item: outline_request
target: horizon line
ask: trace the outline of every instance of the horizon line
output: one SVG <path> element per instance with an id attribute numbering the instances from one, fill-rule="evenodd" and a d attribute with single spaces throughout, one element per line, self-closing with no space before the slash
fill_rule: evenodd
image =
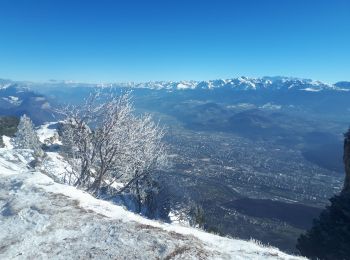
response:
<path id="1" fill-rule="evenodd" d="M 166 82 L 170 83 L 171 82 L 202 82 L 220 80 L 229 80 L 242 78 L 251 79 L 277 78 L 291 79 L 300 80 L 309 80 L 313 82 L 319 82 L 324 84 L 333 85 L 340 82 L 350 82 L 350 80 L 338 80 L 332 83 L 321 80 L 311 78 L 292 76 L 283 76 L 279 75 L 273 76 L 267 76 L 251 77 L 242 75 L 237 77 L 223 78 L 218 78 L 206 80 L 187 79 L 177 80 L 152 80 L 136 81 L 132 80 L 118 81 L 87 81 L 60 79 L 35 80 L 30 80 L 22 79 L 18 80 L 9 78 L 0 77 L 0 80 L 15 82 L 29 83 L 48 84 L 58 83 L 71 84 L 89 84 L 93 85 L 104 84 L 124 84 L 129 83 L 136 84 L 149 83 Z"/>

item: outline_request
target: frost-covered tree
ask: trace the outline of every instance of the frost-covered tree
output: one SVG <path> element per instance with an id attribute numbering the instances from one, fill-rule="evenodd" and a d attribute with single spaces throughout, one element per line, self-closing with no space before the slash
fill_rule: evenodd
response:
<path id="1" fill-rule="evenodd" d="M 44 153 L 41 147 L 41 144 L 37 135 L 34 129 L 34 126 L 31 120 L 28 116 L 24 115 L 20 117 L 20 120 L 17 129 L 17 131 L 13 140 L 14 142 L 14 147 L 18 149 L 31 149 L 34 151 L 34 155 L 37 157 L 43 156 Z"/>
<path id="2" fill-rule="evenodd" d="M 107 96 L 97 92 L 91 95 L 81 106 L 69 106 L 62 111 L 66 118 L 61 135 L 65 157 L 75 161 L 75 166 L 71 170 L 76 180 L 75 185 L 84 187 L 92 193 L 97 194 L 101 187 L 113 187 L 114 182 L 121 182 L 125 184 L 119 189 L 118 193 L 126 191 L 134 192 L 140 202 L 146 197 L 153 184 L 152 173 L 164 165 L 166 156 L 165 149 L 162 139 L 164 134 L 162 129 L 155 123 L 149 115 L 135 116 L 129 93 L 118 96 L 111 94 Z"/>
<path id="3" fill-rule="evenodd" d="M 92 133 L 90 129 L 83 121 L 77 118 L 73 117 L 66 120 L 63 125 L 61 133 L 62 137 L 62 152 L 69 164 L 71 168 L 67 169 L 67 175 L 64 182 L 77 186 L 89 186 L 91 179 L 92 173 L 90 172 L 92 167 L 92 163 L 94 160 L 94 156 L 91 150 L 92 146 L 91 141 Z"/>

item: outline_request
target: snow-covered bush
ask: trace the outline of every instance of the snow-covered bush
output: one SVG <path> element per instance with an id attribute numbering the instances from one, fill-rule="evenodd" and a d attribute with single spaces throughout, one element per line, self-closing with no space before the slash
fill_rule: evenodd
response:
<path id="1" fill-rule="evenodd" d="M 83 187 L 92 193 L 97 194 L 101 187 L 113 187 L 117 194 L 126 191 L 133 192 L 139 201 L 145 200 L 153 186 L 152 173 L 163 166 L 166 160 L 166 150 L 162 140 L 164 134 L 162 128 L 152 121 L 151 115 L 135 116 L 129 93 L 118 96 L 112 94 L 107 96 L 97 92 L 89 97 L 82 106 L 70 106 L 60 111 L 66 116 L 61 133 L 64 155 L 71 162 L 72 166 L 70 174 L 75 178 L 75 185 Z M 124 183 L 116 189 L 115 182 Z"/>
<path id="2" fill-rule="evenodd" d="M 37 135 L 34 129 L 34 126 L 31 120 L 28 116 L 24 115 L 20 117 L 20 120 L 17 129 L 17 131 L 13 140 L 14 144 L 14 147 L 18 149 L 30 149 L 34 151 L 34 153 L 35 157 L 39 157 L 43 156 L 44 153 L 41 147 L 41 144 Z"/>

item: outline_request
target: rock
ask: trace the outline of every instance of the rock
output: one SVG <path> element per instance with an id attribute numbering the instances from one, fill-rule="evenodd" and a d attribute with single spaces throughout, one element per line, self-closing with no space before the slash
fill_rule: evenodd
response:
<path id="1" fill-rule="evenodd" d="M 349 192 L 350 190 L 350 128 L 347 133 L 344 134 L 345 139 L 344 140 L 344 154 L 343 158 L 345 170 L 345 179 L 344 183 L 343 192 Z"/>
<path id="2" fill-rule="evenodd" d="M 319 218 L 315 220 L 312 228 L 304 234 L 301 235 L 298 240 L 297 247 L 301 254 L 311 259 L 323 259 L 327 260 L 340 259 L 349 259 L 350 253 L 350 128 L 347 133 L 344 134 L 344 157 L 343 157 L 345 168 L 345 177 L 344 186 L 342 192 L 338 195 L 333 196 L 330 200 L 331 204 L 321 213 Z"/>

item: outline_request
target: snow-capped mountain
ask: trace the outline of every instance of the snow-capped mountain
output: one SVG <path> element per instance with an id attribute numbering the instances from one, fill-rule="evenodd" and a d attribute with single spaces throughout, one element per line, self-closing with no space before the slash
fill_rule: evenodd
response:
<path id="1" fill-rule="evenodd" d="M 31 89 L 31 83 L 18 83 L 7 80 L 0 80 L 0 115 L 8 115 L 19 116 L 23 114 L 27 114 L 32 118 L 35 123 L 41 123 L 47 120 L 52 120 L 53 118 L 52 111 L 50 111 L 51 105 L 48 99 L 44 95 L 37 93 Z"/>
<path id="2" fill-rule="evenodd" d="M 343 91 L 348 90 L 348 88 L 344 88 L 334 85 L 308 79 L 303 79 L 283 77 L 271 77 L 255 78 L 239 77 L 232 79 L 224 79 L 204 81 L 181 81 L 177 82 L 167 81 L 162 81 L 142 83 L 127 83 L 101 84 L 98 86 L 101 86 L 139 88 L 160 89 L 173 90 L 183 90 L 204 89 L 210 90 L 223 88 L 227 89 L 238 90 L 291 90 L 310 91 L 319 92 L 317 91 L 334 90 Z"/>
<path id="3" fill-rule="evenodd" d="M 251 78 L 242 76 L 237 78 L 227 79 L 222 79 L 203 81 L 153 81 L 140 83 L 132 82 L 110 83 L 98 83 L 100 84 L 83 83 L 68 81 L 51 81 L 43 83 L 27 82 L 15 82 L 7 80 L 0 80 L 0 89 L 8 87 L 15 83 L 19 86 L 36 90 L 45 87 L 60 87 L 64 86 L 69 87 L 106 87 L 133 88 L 137 89 L 142 88 L 157 90 L 193 90 L 197 89 L 206 90 L 220 89 L 222 88 L 236 90 L 267 90 L 280 91 L 285 90 L 292 91 L 292 90 L 317 92 L 322 91 L 350 91 L 350 82 L 339 82 L 334 84 L 330 84 L 315 80 L 287 77 L 273 77 Z"/>
<path id="4" fill-rule="evenodd" d="M 146 109 L 165 106 L 174 107 L 171 102 L 180 103 L 186 100 L 206 100 L 212 102 L 225 102 L 229 105 L 236 105 L 240 103 L 250 103 L 260 107 L 268 103 L 275 104 L 301 111 L 311 109 L 315 112 L 323 112 L 339 113 L 343 111 L 350 111 L 348 99 L 350 94 L 350 83 L 344 81 L 333 84 L 329 84 L 314 80 L 285 77 L 270 77 L 256 78 L 241 77 L 232 79 L 201 81 L 161 81 L 138 83 L 133 82 L 100 84 L 82 83 L 67 81 L 31 82 L 24 82 L 5 80 L 0 80 L 0 115 L 12 115 L 19 116 L 27 113 L 37 125 L 48 121 L 57 120 L 57 115 L 53 113 L 55 107 L 68 103 L 78 104 L 87 97 L 93 88 L 102 88 L 115 91 L 133 90 L 133 96 L 140 101 L 139 104 L 145 105 Z"/>
<path id="5" fill-rule="evenodd" d="M 0 79 L 0 90 L 3 89 L 5 89 L 12 85 L 13 83 L 12 81 L 3 79 Z"/>

